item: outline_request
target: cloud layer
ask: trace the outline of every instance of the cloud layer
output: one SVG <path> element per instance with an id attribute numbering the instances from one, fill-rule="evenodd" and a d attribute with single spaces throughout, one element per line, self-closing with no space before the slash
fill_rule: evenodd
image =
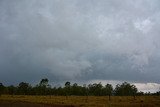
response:
<path id="1" fill-rule="evenodd" d="M 21 81 L 37 81 L 41 78 L 46 77 L 53 81 L 60 81 L 73 80 L 83 81 L 81 80 L 89 81 L 97 79 L 106 80 L 131 81 L 142 82 L 155 82 L 159 83 L 160 71 L 160 41 L 160 13 L 159 0 L 126 0 L 122 1 L 116 0 L 103 0 L 99 1 L 95 0 L 71 0 L 67 1 L 63 0 L 62 1 L 56 0 L 30 0 L 30 2 L 27 0 L 16 0 L 12 1 L 8 0 L 1 0 L 0 3 L 0 67 L 0 81 L 7 83 L 15 83 Z"/>

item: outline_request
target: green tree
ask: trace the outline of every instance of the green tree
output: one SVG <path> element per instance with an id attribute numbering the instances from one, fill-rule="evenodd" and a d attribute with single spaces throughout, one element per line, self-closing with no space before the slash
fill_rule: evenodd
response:
<path id="1" fill-rule="evenodd" d="M 114 89 L 115 95 L 122 96 L 129 96 L 133 95 L 133 96 L 137 93 L 137 89 L 135 85 L 132 85 L 126 82 L 122 83 L 121 85 L 117 84 L 115 90 Z"/>
<path id="2" fill-rule="evenodd" d="M 88 85 L 89 91 L 90 96 L 91 95 L 95 95 L 98 96 L 102 95 L 102 89 L 103 87 L 101 83 L 96 84 L 98 83 L 93 83 L 95 84 L 90 84 Z"/>
<path id="3" fill-rule="evenodd" d="M 30 83 L 21 82 L 20 84 L 19 82 L 18 89 L 18 94 L 22 94 L 25 95 L 29 94 L 30 88 L 31 90 L 31 85 L 28 84 Z"/>
<path id="4" fill-rule="evenodd" d="M 65 89 L 66 95 L 67 96 L 71 94 L 71 83 L 67 81 L 65 84 L 64 91 Z"/>
<path id="5" fill-rule="evenodd" d="M 3 95 L 4 88 L 5 88 L 3 84 L 1 82 L 0 85 L 0 97 L 2 93 Z"/>
<path id="6" fill-rule="evenodd" d="M 111 100 L 110 96 L 112 95 L 113 91 L 113 86 L 110 84 L 106 84 L 104 88 L 102 89 L 103 95 L 108 95 L 109 96 L 109 100 Z"/>
<path id="7" fill-rule="evenodd" d="M 48 82 L 50 81 L 46 78 L 45 78 L 41 80 L 39 84 L 41 87 L 48 87 L 49 86 Z"/>
<path id="8" fill-rule="evenodd" d="M 74 83 L 72 87 L 71 88 L 71 94 L 74 95 L 78 95 L 79 91 L 78 93 L 79 88 L 77 83 Z"/>
<path id="9" fill-rule="evenodd" d="M 12 85 L 11 85 L 7 87 L 8 91 L 8 94 L 12 95 L 16 94 L 17 87 L 16 87 Z"/>
<path id="10" fill-rule="evenodd" d="M 67 81 L 65 84 L 65 87 L 70 87 L 71 85 L 71 83 Z"/>
<path id="11" fill-rule="evenodd" d="M 51 90 L 51 86 L 47 83 L 50 81 L 46 78 L 43 79 L 42 78 L 39 84 L 39 86 L 38 84 L 35 88 L 36 91 L 37 89 L 38 94 L 41 95 L 45 95 L 49 94 L 50 90 Z"/>

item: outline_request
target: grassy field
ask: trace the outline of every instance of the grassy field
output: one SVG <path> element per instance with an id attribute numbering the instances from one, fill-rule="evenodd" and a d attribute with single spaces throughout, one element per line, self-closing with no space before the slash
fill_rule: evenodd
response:
<path id="1" fill-rule="evenodd" d="M 14 95 L 15 96 L 7 95 L 3 95 L 0 97 L 0 101 L 18 102 L 25 102 L 41 104 L 55 105 L 71 105 L 75 107 L 160 107 L 160 96 L 137 96 L 135 100 L 132 96 L 111 96 L 111 98 L 110 102 L 108 96 L 96 97 L 98 96 L 67 96 L 69 97 L 63 96 L 32 96 Z"/>

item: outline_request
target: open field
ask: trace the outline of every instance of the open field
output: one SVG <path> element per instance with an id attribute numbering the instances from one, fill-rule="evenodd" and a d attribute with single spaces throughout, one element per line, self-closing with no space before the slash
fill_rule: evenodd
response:
<path id="1" fill-rule="evenodd" d="M 32 96 L 14 95 L 15 96 L 7 95 L 2 95 L 0 98 L 0 107 L 160 107 L 160 96 L 137 96 L 135 100 L 132 96 L 111 96 L 111 99 L 110 102 L 108 96 L 96 97 L 98 96 L 68 96 L 70 97 L 62 96 Z"/>

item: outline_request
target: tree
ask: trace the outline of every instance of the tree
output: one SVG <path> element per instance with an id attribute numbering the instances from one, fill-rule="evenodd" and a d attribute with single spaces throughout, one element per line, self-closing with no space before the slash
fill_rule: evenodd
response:
<path id="1" fill-rule="evenodd" d="M 104 90 L 105 88 L 106 95 L 111 95 L 113 91 L 113 86 L 111 84 L 107 84 L 106 86 L 105 84 Z"/>
<path id="2" fill-rule="evenodd" d="M 144 94 L 144 92 L 140 91 L 141 92 L 137 92 L 136 95 L 139 96 L 143 96 Z"/>
<path id="3" fill-rule="evenodd" d="M 70 87 L 71 83 L 67 81 L 65 84 L 65 87 Z"/>
<path id="4" fill-rule="evenodd" d="M 35 89 L 36 90 L 38 91 L 38 94 L 43 95 L 50 94 L 48 92 L 51 90 L 51 86 L 47 83 L 50 81 L 46 78 L 43 79 L 42 78 L 39 84 L 39 85 L 36 86 Z"/>
<path id="5" fill-rule="evenodd" d="M 18 90 L 18 94 L 22 94 L 25 95 L 29 94 L 29 90 L 31 89 L 31 85 L 30 87 L 29 83 L 21 82 L 20 84 L 19 82 Z"/>
<path id="6" fill-rule="evenodd" d="M 90 94 L 93 95 L 99 96 L 102 95 L 102 89 L 103 87 L 101 83 L 96 84 L 98 83 L 93 83 L 95 84 L 90 84 L 88 85 L 89 91 Z"/>
<path id="7" fill-rule="evenodd" d="M 1 95 L 2 94 L 4 89 L 4 86 L 1 82 L 0 85 L 0 97 Z"/>
<path id="8" fill-rule="evenodd" d="M 110 97 L 112 95 L 113 91 L 113 86 L 110 84 L 109 84 L 105 85 L 105 86 L 102 91 L 103 91 L 103 95 L 108 95 L 109 96 L 109 100 L 111 100 Z"/>
<path id="9" fill-rule="evenodd" d="M 41 87 L 46 87 L 50 84 L 47 83 L 50 81 L 46 78 L 44 79 L 42 79 L 39 84 Z"/>
<path id="10" fill-rule="evenodd" d="M 126 82 L 122 83 L 121 85 L 117 84 L 115 90 L 114 91 L 115 95 L 122 96 L 130 96 L 133 95 L 134 97 L 137 92 L 137 89 L 135 85 L 132 85 Z"/>
<path id="11" fill-rule="evenodd" d="M 78 89 L 79 91 L 79 88 L 77 84 L 78 83 L 74 83 L 72 87 L 71 88 L 71 94 L 74 95 L 78 95 L 79 94 Z"/>
<path id="12" fill-rule="evenodd" d="M 16 87 L 12 85 L 7 87 L 8 91 L 8 94 L 12 95 L 16 94 L 17 87 Z"/>
<path id="13" fill-rule="evenodd" d="M 67 96 L 71 94 L 70 90 L 71 86 L 71 83 L 67 81 L 65 84 L 64 90 L 65 88 L 66 96 Z"/>
<path id="14" fill-rule="evenodd" d="M 157 96 L 160 96 L 160 91 L 159 91 L 155 93 Z"/>

